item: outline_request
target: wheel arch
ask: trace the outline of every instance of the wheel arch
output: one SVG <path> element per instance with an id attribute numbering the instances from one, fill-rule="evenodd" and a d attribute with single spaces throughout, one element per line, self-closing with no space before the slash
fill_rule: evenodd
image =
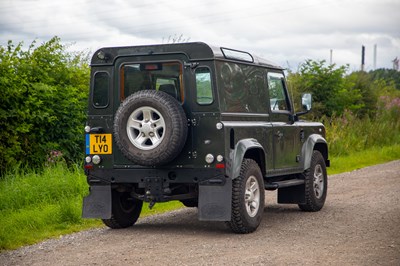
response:
<path id="1" fill-rule="evenodd" d="M 302 149 L 303 167 L 304 170 L 310 168 L 312 155 L 314 150 L 315 150 L 319 151 L 322 155 L 325 161 L 326 166 L 329 167 L 330 163 L 328 153 L 328 148 L 327 141 L 321 135 L 317 134 L 313 134 L 309 136 L 307 140 L 303 145 Z"/>
<path id="2" fill-rule="evenodd" d="M 240 173 L 240 169 L 243 161 L 245 158 L 252 159 L 257 162 L 260 168 L 263 175 L 267 174 L 266 173 L 266 166 L 265 153 L 264 149 L 260 143 L 255 139 L 243 139 L 237 142 L 235 149 L 231 151 L 230 157 L 231 163 L 231 168 L 228 172 L 233 180 L 238 177 Z"/>

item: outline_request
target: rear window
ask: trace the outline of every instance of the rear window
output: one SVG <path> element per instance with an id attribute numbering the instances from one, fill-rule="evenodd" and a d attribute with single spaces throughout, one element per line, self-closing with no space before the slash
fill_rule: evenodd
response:
<path id="1" fill-rule="evenodd" d="M 126 64 L 121 67 L 120 72 L 120 88 L 121 102 L 130 95 L 141 90 L 157 90 L 162 91 L 170 95 L 180 101 L 183 101 L 182 74 L 182 65 L 178 62 L 164 62 L 162 63 L 142 63 Z"/>

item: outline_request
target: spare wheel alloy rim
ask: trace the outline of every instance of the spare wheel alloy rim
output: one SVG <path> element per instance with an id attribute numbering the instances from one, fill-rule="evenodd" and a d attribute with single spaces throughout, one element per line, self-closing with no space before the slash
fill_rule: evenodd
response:
<path id="1" fill-rule="evenodd" d="M 165 135 L 166 127 L 164 118 L 159 111 L 151 107 L 147 106 L 143 106 L 133 111 L 128 120 L 126 127 L 128 137 L 131 143 L 136 147 L 142 150 L 149 150 L 153 149 L 159 145 L 162 141 Z"/>

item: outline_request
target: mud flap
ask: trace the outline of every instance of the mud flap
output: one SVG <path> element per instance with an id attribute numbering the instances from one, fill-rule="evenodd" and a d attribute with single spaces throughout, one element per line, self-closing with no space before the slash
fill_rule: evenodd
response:
<path id="1" fill-rule="evenodd" d="M 209 180 L 202 184 L 199 184 L 199 193 L 198 212 L 198 216 L 199 220 L 204 221 L 231 221 L 231 211 L 232 189 L 232 182 L 231 178 L 224 178 L 222 179 Z"/>
<path id="2" fill-rule="evenodd" d="M 281 188 L 278 189 L 278 203 L 281 204 L 304 204 L 305 202 L 305 185 L 303 184 L 301 185 L 293 186 L 289 187 Z"/>
<path id="3" fill-rule="evenodd" d="M 110 219 L 112 214 L 111 205 L 112 201 L 111 194 L 111 186 L 90 186 L 90 194 L 83 199 L 83 205 L 82 218 L 93 218 Z"/>

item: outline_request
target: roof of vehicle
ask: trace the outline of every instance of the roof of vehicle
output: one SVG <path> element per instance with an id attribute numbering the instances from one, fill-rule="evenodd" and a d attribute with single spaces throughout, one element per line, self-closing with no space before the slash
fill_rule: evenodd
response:
<path id="1" fill-rule="evenodd" d="M 107 47 L 97 50 L 94 54 L 91 61 L 91 65 L 108 65 L 113 64 L 116 59 L 120 57 L 149 55 L 166 54 L 185 54 L 190 61 L 220 59 L 241 62 L 243 63 L 259 65 L 279 69 L 283 69 L 282 67 L 272 62 L 251 54 L 248 52 L 222 47 L 214 46 L 201 42 L 189 42 L 187 43 L 161 44 L 151 45 L 132 46 L 120 47 Z"/>

